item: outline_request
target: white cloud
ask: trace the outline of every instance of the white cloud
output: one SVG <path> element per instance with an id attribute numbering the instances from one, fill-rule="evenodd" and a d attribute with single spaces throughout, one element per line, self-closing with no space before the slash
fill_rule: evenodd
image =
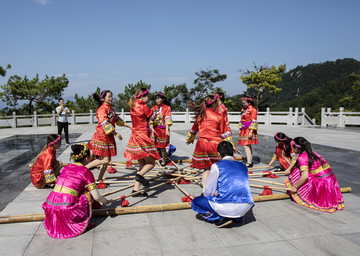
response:
<path id="1" fill-rule="evenodd" d="M 51 1 L 49 0 L 34 0 L 35 2 L 41 5 L 45 5 L 49 3 Z"/>

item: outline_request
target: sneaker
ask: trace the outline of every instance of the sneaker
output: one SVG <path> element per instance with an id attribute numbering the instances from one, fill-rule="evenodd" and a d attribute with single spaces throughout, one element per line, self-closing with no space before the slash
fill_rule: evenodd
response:
<path id="1" fill-rule="evenodd" d="M 135 180 L 141 183 L 142 185 L 147 186 L 149 185 L 149 181 L 142 176 L 143 175 L 137 174 L 136 173 Z"/>
<path id="2" fill-rule="evenodd" d="M 229 225 L 233 223 L 233 220 L 229 218 L 223 218 L 223 219 L 215 223 L 215 225 L 217 228 L 221 228 Z"/>
<path id="3" fill-rule="evenodd" d="M 148 197 L 148 194 L 145 192 L 141 192 L 143 193 L 139 193 L 135 195 L 132 196 L 134 197 Z M 138 191 L 132 190 L 132 193 L 134 193 Z"/>

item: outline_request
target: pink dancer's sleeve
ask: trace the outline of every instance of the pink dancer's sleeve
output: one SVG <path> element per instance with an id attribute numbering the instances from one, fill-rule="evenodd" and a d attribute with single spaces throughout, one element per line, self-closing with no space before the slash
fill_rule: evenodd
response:
<path id="1" fill-rule="evenodd" d="M 86 186 L 86 188 L 90 191 L 97 188 L 95 181 L 95 179 L 93 173 L 88 169 L 86 169 L 86 171 L 84 175 Z"/>

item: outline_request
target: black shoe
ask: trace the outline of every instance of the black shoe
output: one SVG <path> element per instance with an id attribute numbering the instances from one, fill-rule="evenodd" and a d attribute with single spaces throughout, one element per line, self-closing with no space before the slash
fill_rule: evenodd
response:
<path id="1" fill-rule="evenodd" d="M 172 162 L 168 159 L 167 160 L 163 161 L 165 160 L 162 160 L 160 165 L 163 167 L 165 167 L 168 163 Z"/>
<path id="2" fill-rule="evenodd" d="M 132 196 L 134 197 L 148 197 L 148 194 L 145 192 L 141 192 L 143 193 L 139 193 L 135 195 Z M 138 192 L 139 191 L 132 190 L 132 193 Z"/>
<path id="3" fill-rule="evenodd" d="M 142 185 L 147 186 L 149 185 L 149 181 L 142 176 L 143 175 L 137 174 L 136 173 L 135 180 L 141 183 Z"/>
<path id="4" fill-rule="evenodd" d="M 253 163 L 246 163 L 246 167 L 250 168 L 253 167 Z"/>
<path id="5" fill-rule="evenodd" d="M 223 218 L 223 219 L 215 223 L 215 225 L 217 228 L 221 228 L 229 225 L 233 223 L 233 220 L 229 218 Z"/>

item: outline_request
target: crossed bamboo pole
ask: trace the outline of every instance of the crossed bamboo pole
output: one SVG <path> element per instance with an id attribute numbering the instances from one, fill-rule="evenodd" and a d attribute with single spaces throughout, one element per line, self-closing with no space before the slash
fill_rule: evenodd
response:
<path id="1" fill-rule="evenodd" d="M 127 214 L 145 213 L 152 212 L 169 211 L 174 210 L 187 209 L 191 209 L 191 203 L 185 202 L 187 203 L 164 204 L 158 205 L 141 206 L 131 207 L 119 207 L 115 208 L 101 209 L 93 210 L 93 216 L 99 217 L 102 216 L 113 216 Z M 43 221 L 45 218 L 45 214 L 42 213 L 40 214 L 14 215 L 10 216 L 6 216 L 0 217 L 0 224 L 15 223 L 24 222 Z M 290 195 L 286 193 L 281 194 L 270 195 L 260 196 L 253 196 L 254 202 L 262 202 L 276 200 L 289 199 Z M 346 193 L 351 192 L 351 187 L 346 187 L 340 189 L 342 193 Z"/>

